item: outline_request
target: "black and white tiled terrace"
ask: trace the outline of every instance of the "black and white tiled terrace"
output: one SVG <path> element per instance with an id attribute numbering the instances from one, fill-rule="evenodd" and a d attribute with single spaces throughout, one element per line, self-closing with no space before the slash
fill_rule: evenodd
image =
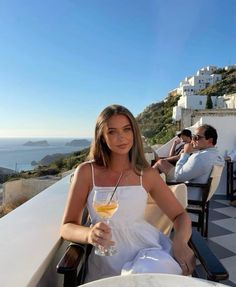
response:
<path id="1" fill-rule="evenodd" d="M 230 202 L 225 195 L 215 195 L 210 202 L 209 227 L 209 232 L 207 241 L 214 254 L 218 257 L 229 273 L 229 280 L 221 282 L 227 285 L 236 287 L 236 207 L 230 206 Z"/>

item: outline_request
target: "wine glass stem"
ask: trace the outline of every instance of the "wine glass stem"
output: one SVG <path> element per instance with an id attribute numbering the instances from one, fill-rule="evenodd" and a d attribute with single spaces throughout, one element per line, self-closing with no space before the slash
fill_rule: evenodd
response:
<path id="1" fill-rule="evenodd" d="M 104 221 L 109 227 L 110 222 L 109 218 L 105 218 L 107 219 L 104 219 Z"/>

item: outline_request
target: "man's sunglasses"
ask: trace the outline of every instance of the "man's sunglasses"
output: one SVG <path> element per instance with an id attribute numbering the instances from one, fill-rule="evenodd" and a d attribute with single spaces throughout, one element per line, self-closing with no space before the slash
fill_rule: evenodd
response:
<path id="1" fill-rule="evenodd" d="M 192 137 L 194 141 L 198 141 L 203 138 L 205 138 L 205 136 L 197 135 L 193 135 Z"/>

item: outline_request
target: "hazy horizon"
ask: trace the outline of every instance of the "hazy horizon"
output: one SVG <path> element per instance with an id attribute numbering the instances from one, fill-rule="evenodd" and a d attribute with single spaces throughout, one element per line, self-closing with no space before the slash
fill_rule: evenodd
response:
<path id="1" fill-rule="evenodd" d="M 47 136 L 43 137 L 45 136 L 40 137 L 34 136 L 36 137 L 30 136 L 21 136 L 15 137 L 11 136 L 7 137 L 1 136 L 0 139 L 92 139 L 92 137 L 72 137 L 74 136 L 68 137 L 53 137 Z"/>

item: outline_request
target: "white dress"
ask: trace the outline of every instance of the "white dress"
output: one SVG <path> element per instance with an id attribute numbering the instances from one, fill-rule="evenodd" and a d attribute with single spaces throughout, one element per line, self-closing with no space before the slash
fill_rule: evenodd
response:
<path id="1" fill-rule="evenodd" d="M 181 274 L 182 270 L 178 264 L 171 256 L 171 241 L 153 226 L 143 219 L 147 200 L 147 193 L 142 184 L 142 176 L 140 176 L 140 185 L 132 186 L 119 186 L 116 191 L 118 196 L 119 205 L 118 209 L 111 219 L 110 224 L 112 231 L 112 240 L 115 241 L 118 252 L 112 256 L 99 256 L 94 253 L 94 247 L 88 259 L 88 270 L 85 281 L 88 282 L 103 278 L 122 274 L 139 273 L 164 273 Z M 87 200 L 87 206 L 91 219 L 92 224 L 101 221 L 93 209 L 92 202 L 95 189 L 104 188 L 95 185 L 93 165 L 91 164 L 92 168 L 93 188 L 90 193 Z"/>

